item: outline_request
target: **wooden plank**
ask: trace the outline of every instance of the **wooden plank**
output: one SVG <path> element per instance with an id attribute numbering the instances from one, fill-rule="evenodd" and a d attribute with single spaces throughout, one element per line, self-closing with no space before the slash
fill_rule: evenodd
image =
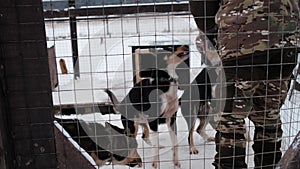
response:
<path id="1" fill-rule="evenodd" d="M 70 11 L 45 11 L 44 13 L 44 17 L 47 18 L 54 18 L 78 16 L 98 16 L 119 15 L 124 15 L 142 13 L 157 12 L 161 13 L 168 12 L 187 12 L 189 11 L 189 7 L 188 2 L 186 3 L 170 3 L 168 4 L 162 3 L 144 5 L 141 4 L 137 5 L 135 4 L 131 5 L 115 6 L 103 6 L 90 8 L 70 9 L 68 10 Z"/>
<path id="2" fill-rule="evenodd" d="M 58 167 L 61 169 L 95 169 L 91 163 L 78 151 L 62 133 L 55 127 L 54 130 L 55 134 L 56 146 L 58 163 Z"/>
<path id="3" fill-rule="evenodd" d="M 48 56 L 49 68 L 50 73 L 51 83 L 52 90 L 56 88 L 58 84 L 58 75 L 57 68 L 56 57 L 55 50 L 54 46 L 47 48 L 48 52 Z"/>
<path id="4" fill-rule="evenodd" d="M 291 99 L 294 94 L 294 90 L 298 90 L 299 92 L 299 86 L 300 88 L 298 81 L 297 83 L 297 78 L 300 73 L 300 63 L 298 63 L 298 68 L 296 74 L 295 73 L 294 77 L 293 81 L 294 79 L 292 86 L 290 90 L 289 100 L 291 100 Z"/>
<path id="5" fill-rule="evenodd" d="M 6 42 L 12 41 L 17 39 L 15 30 L 18 29 L 13 25 L 16 21 L 16 12 L 13 6 L 13 1 L 5 0 L 0 0 L 0 41 L 3 43 L 0 43 L 0 168 L 6 169 L 13 168 L 15 156 L 14 151 L 13 139 L 10 134 L 11 129 L 9 112 L 9 107 L 7 97 L 7 83 L 5 78 L 6 76 L 5 65 L 6 55 L 5 51 L 17 51 L 9 49 L 16 49 L 15 45 L 12 45 Z M 13 56 L 17 56 L 17 52 L 11 55 Z"/>
<path id="6" fill-rule="evenodd" d="M 8 144 L 11 142 L 11 137 L 9 136 L 8 129 L 9 125 L 7 123 L 8 120 L 6 119 L 8 118 L 6 112 L 7 107 L 7 103 L 5 99 L 4 93 L 3 91 L 5 88 L 4 74 L 3 69 L 0 68 L 0 166 L 1 169 L 6 169 L 10 167 L 8 166 L 12 166 L 12 151 L 13 149 L 12 144 Z M 3 63 L 1 57 L 2 59 L 1 52 L 0 54 L 0 63 Z M 0 64 L 0 67 L 4 66 L 1 64 Z"/>
<path id="7" fill-rule="evenodd" d="M 284 155 L 278 164 L 278 167 L 276 168 L 283 169 L 299 169 L 300 167 L 300 130 L 299 132 L 295 138 L 293 142 Z"/>
<path id="8" fill-rule="evenodd" d="M 104 114 L 116 113 L 114 109 L 112 104 L 107 102 L 103 102 L 101 103 L 95 103 L 79 104 L 73 105 L 75 104 L 68 104 L 58 105 L 54 106 L 53 113 L 56 114 L 61 111 L 64 110 L 70 110 L 78 114 L 86 114 L 90 113 L 99 112 L 99 111 Z"/>

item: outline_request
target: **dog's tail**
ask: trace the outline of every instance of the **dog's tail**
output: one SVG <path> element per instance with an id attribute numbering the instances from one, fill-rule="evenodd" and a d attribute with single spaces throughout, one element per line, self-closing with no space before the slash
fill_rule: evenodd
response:
<path id="1" fill-rule="evenodd" d="M 104 92 L 107 93 L 111 101 L 115 106 L 119 104 L 119 102 L 117 98 L 114 93 L 110 90 L 109 89 L 105 89 Z"/>

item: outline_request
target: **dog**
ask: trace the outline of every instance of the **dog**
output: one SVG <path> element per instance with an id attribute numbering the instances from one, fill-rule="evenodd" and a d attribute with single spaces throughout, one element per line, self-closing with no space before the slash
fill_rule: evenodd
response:
<path id="1" fill-rule="evenodd" d="M 183 62 L 189 58 L 189 48 L 185 45 L 181 46 L 177 47 L 174 51 L 171 55 L 167 55 L 164 59 L 167 65 L 167 70 L 170 75 L 174 78 L 178 80 L 178 84 L 180 89 L 184 90 L 184 92 L 180 99 L 180 103 L 181 111 L 187 123 L 189 131 L 188 141 L 190 149 L 190 154 L 197 154 L 198 150 L 194 147 L 194 143 L 193 134 L 196 120 L 199 119 L 200 123 L 196 130 L 205 140 L 210 141 L 214 141 L 214 138 L 207 135 L 205 131 L 205 128 L 208 123 L 208 114 L 211 108 L 210 104 L 212 97 L 212 88 L 210 76 L 215 76 L 208 72 L 208 68 L 204 68 L 195 78 L 190 84 L 189 77 L 189 67 Z M 170 50 L 171 49 L 165 49 Z"/>
<path id="2" fill-rule="evenodd" d="M 178 151 L 176 134 L 175 133 L 171 126 L 174 124 L 178 107 L 178 98 L 177 94 L 178 86 L 176 81 L 166 72 L 162 70 L 156 69 L 147 69 L 139 72 L 140 81 L 136 83 L 125 98 L 120 102 L 116 99 L 116 97 L 109 89 L 105 90 L 112 102 L 116 107 L 117 110 L 124 116 L 135 121 L 144 126 L 148 126 L 154 132 L 149 134 L 149 141 L 148 139 L 148 135 L 144 127 L 143 138 L 147 140 L 147 143 L 152 145 L 154 154 L 152 164 L 153 168 L 157 168 L 159 147 L 158 142 L 158 132 L 157 134 L 159 124 L 167 124 L 169 133 L 171 138 L 173 151 L 173 161 L 174 165 L 180 167 L 180 163 L 178 160 Z M 160 100 L 156 101 L 158 97 Z"/>
<path id="3" fill-rule="evenodd" d="M 190 150 L 190 154 L 198 154 L 198 150 L 195 148 L 193 134 L 195 126 L 196 120 L 199 118 L 200 122 L 196 130 L 196 131 L 204 140 L 209 141 L 215 141 L 214 137 L 209 137 L 206 132 L 205 129 L 208 123 L 208 116 L 211 109 L 212 90 L 212 86 L 207 68 L 204 68 L 195 78 L 192 82 L 189 90 L 185 90 L 182 96 L 181 109 L 182 114 L 186 120 L 188 125 L 189 131 L 188 141 Z"/>
<path id="4" fill-rule="evenodd" d="M 89 115 L 93 118 L 89 118 L 94 120 L 95 114 L 78 114 L 71 113 L 70 109 L 66 112 L 72 115 L 63 115 L 62 113 L 55 116 L 55 120 L 63 126 L 64 130 L 66 130 L 73 139 L 76 142 L 87 152 L 88 152 L 95 162 L 97 166 L 101 167 L 102 166 L 108 163 L 119 165 L 126 165 L 132 167 L 136 166 L 141 167 L 142 165 L 142 161 L 137 151 L 138 145 L 136 139 L 135 139 L 138 127 L 135 123 L 127 122 L 125 118 L 121 118 L 124 128 L 121 128 L 108 122 L 101 121 L 103 124 L 100 123 L 100 121 L 92 121 L 89 122 L 79 118 L 78 117 Z M 125 126 L 131 126 L 128 128 Z"/>

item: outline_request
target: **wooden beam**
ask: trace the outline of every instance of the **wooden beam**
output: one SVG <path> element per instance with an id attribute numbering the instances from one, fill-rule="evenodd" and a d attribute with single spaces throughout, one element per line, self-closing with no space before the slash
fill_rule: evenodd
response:
<path id="1" fill-rule="evenodd" d="M 95 169 L 95 167 L 84 157 L 80 151 L 74 147 L 74 146 L 62 132 L 57 129 L 57 127 L 54 128 L 56 143 L 57 157 L 58 161 L 58 165 L 59 169 Z"/>
<path id="2" fill-rule="evenodd" d="M 189 12 L 189 7 L 188 2 L 186 3 L 167 3 L 148 4 L 142 5 L 144 4 L 139 4 L 115 6 L 103 6 L 87 8 L 81 8 L 79 9 L 71 8 L 67 11 L 44 11 L 44 17 L 47 18 L 55 18 L 68 17 L 89 16 L 99 16 L 120 15 L 136 14 L 141 13 L 151 13 L 156 12 L 160 13 L 171 12 Z"/>

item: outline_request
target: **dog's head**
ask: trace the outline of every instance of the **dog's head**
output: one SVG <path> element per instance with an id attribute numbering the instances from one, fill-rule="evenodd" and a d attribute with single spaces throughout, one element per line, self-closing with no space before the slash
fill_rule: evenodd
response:
<path id="1" fill-rule="evenodd" d="M 90 123 L 84 122 L 80 120 L 74 119 L 63 120 L 58 118 L 57 120 L 75 141 L 84 149 L 91 155 L 95 162 L 98 166 L 102 166 L 108 162 L 114 164 L 123 165 L 127 165 L 132 167 L 137 165 L 140 166 L 142 165 L 142 161 L 137 151 L 138 144 L 135 138 L 126 136 L 124 133 L 126 133 L 125 129 L 122 129 L 116 126 L 106 123 L 104 125 L 97 123 Z"/>
<path id="2" fill-rule="evenodd" d="M 149 68 L 139 72 L 139 76 L 141 77 L 142 81 L 138 83 L 135 84 L 134 87 L 141 88 L 149 89 L 151 90 L 156 89 L 160 90 L 165 93 L 166 92 L 168 91 L 170 83 L 175 81 L 166 71 L 154 68 Z"/>
<path id="3" fill-rule="evenodd" d="M 189 64 L 189 59 L 188 61 L 189 55 L 189 46 L 185 45 L 181 45 L 183 46 L 180 46 L 175 49 L 172 47 L 167 47 L 163 49 L 172 52 L 172 54 L 170 55 L 166 55 L 164 58 L 165 64 L 166 62 L 166 67 L 168 74 L 177 80 L 182 84 L 189 83 L 189 68 L 188 70 Z"/>
<path id="4" fill-rule="evenodd" d="M 167 65 L 178 64 L 186 60 L 189 56 L 189 47 L 187 45 L 183 45 L 178 47 L 174 50 L 172 47 L 168 47 L 164 48 L 164 50 L 172 52 L 172 54 L 170 55 L 166 55 L 164 58 L 165 62 L 166 60 Z"/>
<path id="5" fill-rule="evenodd" d="M 150 100 L 150 96 L 155 93 L 155 97 L 163 94 L 169 91 L 171 83 L 176 81 L 168 74 L 168 73 L 162 70 L 157 69 L 153 68 L 148 68 L 150 69 L 143 70 L 139 72 L 139 74 L 142 80 L 134 85 L 134 87 L 130 90 L 129 95 L 130 102 L 135 109 L 139 111 L 144 111 L 148 110 L 151 106 Z M 153 100 L 156 101 L 157 103 L 157 100 Z"/>

